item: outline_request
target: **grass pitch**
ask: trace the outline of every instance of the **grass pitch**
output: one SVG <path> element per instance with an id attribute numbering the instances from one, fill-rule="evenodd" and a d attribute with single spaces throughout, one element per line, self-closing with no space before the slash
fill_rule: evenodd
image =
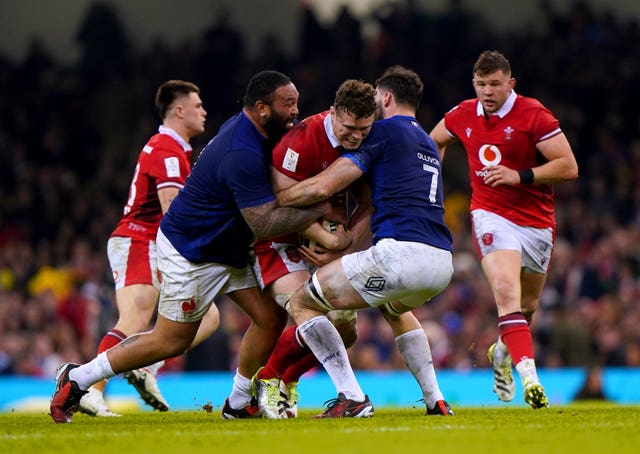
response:
<path id="1" fill-rule="evenodd" d="M 0 452 L 5 453 L 111 453 L 221 453 L 225 454 L 258 452 L 319 454 L 342 453 L 426 453 L 430 452 L 461 453 L 580 453 L 640 453 L 640 407 L 605 404 L 582 404 L 535 410 L 528 408 L 454 408 L 455 417 L 426 417 L 421 409 L 376 409 L 375 417 L 368 419 L 347 419 L 315 420 L 311 418 L 317 411 L 302 411 L 296 420 L 222 420 L 218 410 L 208 411 L 127 414 L 119 418 L 95 418 L 76 413 L 72 424 L 55 424 L 47 414 L 0 413 Z"/>

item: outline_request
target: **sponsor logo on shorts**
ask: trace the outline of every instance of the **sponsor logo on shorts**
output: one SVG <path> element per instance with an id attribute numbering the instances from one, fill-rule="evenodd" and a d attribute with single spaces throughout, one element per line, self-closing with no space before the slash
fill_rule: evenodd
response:
<path id="1" fill-rule="evenodd" d="M 365 285 L 365 289 L 368 290 L 381 291 L 384 287 L 386 282 L 384 278 L 382 277 L 372 277 L 367 280 L 367 281 Z"/>
<path id="2" fill-rule="evenodd" d="M 494 239 L 492 233 L 484 233 L 481 238 L 482 243 L 486 246 L 489 246 L 493 244 Z"/>
<path id="3" fill-rule="evenodd" d="M 181 302 L 181 308 L 183 312 L 193 312 L 196 308 L 196 302 L 194 298 Z"/>

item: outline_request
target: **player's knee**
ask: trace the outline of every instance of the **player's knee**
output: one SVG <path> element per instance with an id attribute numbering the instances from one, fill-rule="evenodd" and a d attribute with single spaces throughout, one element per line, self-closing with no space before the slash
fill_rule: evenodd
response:
<path id="1" fill-rule="evenodd" d="M 278 294 L 274 296 L 274 299 L 278 305 L 284 309 L 285 311 L 291 315 L 290 299 L 291 299 L 292 294 Z"/>
<path id="2" fill-rule="evenodd" d="M 388 320 L 390 318 L 396 320 L 405 312 L 407 311 L 407 308 L 400 303 L 391 301 L 383 305 L 380 309 Z"/>
<path id="3" fill-rule="evenodd" d="M 336 309 L 329 301 L 325 296 L 321 286 L 318 278 L 317 273 L 313 273 L 309 280 L 305 284 L 304 288 L 306 295 L 307 299 L 311 302 L 315 303 L 318 308 L 325 313 Z"/>
<path id="4" fill-rule="evenodd" d="M 162 352 L 164 357 L 167 358 L 181 355 L 188 350 L 193 340 L 193 336 L 181 335 L 176 334 L 176 335 L 170 337 L 166 336 L 161 336 L 156 344 L 158 346 L 158 350 Z"/>

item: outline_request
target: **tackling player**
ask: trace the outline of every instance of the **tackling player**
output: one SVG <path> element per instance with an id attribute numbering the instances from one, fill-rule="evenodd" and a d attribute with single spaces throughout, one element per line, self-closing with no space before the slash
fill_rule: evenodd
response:
<path id="1" fill-rule="evenodd" d="M 375 83 L 376 117 L 383 119 L 373 124 L 370 134 L 359 149 L 346 152 L 320 174 L 302 181 L 279 193 L 278 200 L 283 206 L 302 206 L 323 200 L 344 189 L 364 175 L 371 190 L 371 198 L 374 210 L 370 220 L 374 245 L 363 251 L 348 254 L 317 269 L 308 281 L 292 295 L 290 302 L 291 312 L 298 326 L 296 334 L 300 342 L 305 342 L 327 371 L 338 391 L 338 396 L 319 417 L 367 417 L 373 415 L 373 406 L 358 384 L 349 362 L 345 346 L 334 326 L 324 315 L 333 310 L 356 310 L 368 307 L 377 307 L 397 321 L 402 331 L 393 330 L 403 358 L 425 392 L 427 388 L 424 379 L 435 379 L 428 341 L 420 324 L 410 311 L 439 293 L 447 286 L 453 272 L 450 234 L 444 223 L 440 162 L 435 145 L 414 118 L 422 96 L 423 86 L 416 72 L 397 66 L 388 69 Z M 453 414 L 441 395 L 425 395 L 427 414 Z M 294 339 L 289 342 L 290 349 L 280 366 L 308 352 Z"/>
<path id="2" fill-rule="evenodd" d="M 234 381 L 241 389 L 250 387 L 250 379 L 267 360 L 286 323 L 286 313 L 258 288 L 254 273 L 249 263 L 249 249 L 255 237 L 272 237 L 303 229 L 329 212 L 329 203 L 321 203 L 305 209 L 286 208 L 278 205 L 270 183 L 271 152 L 273 145 L 292 126 L 298 113 L 298 90 L 287 76 L 276 71 L 263 71 L 254 75 L 247 86 L 242 111 L 227 120 L 199 156 L 185 184 L 162 219 L 157 238 L 158 267 L 162 273 L 162 283 L 157 320 L 152 330 L 129 337 L 84 365 L 65 363 L 60 366 L 56 378 L 56 387 L 50 406 L 50 415 L 57 424 L 70 422 L 81 398 L 94 383 L 119 373 L 146 366 L 160 360 L 183 353 L 192 343 L 203 317 L 214 304 L 215 297 L 225 293 L 248 314 L 252 322 L 245 334 L 240 348 L 238 369 Z M 229 402 L 239 408 L 248 405 L 243 396 L 231 394 Z"/>

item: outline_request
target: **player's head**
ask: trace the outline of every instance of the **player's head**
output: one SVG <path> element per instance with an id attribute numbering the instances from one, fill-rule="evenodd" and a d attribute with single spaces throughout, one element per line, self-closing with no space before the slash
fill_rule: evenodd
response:
<path id="1" fill-rule="evenodd" d="M 376 119 L 380 119 L 385 118 L 384 110 L 390 96 L 393 96 L 395 104 L 406 107 L 415 112 L 420 105 L 424 89 L 423 84 L 419 76 L 414 71 L 399 65 L 388 68 L 376 81 L 376 100 L 377 104 L 376 113 Z"/>
<path id="2" fill-rule="evenodd" d="M 494 113 L 502 107 L 509 96 L 516 82 L 512 76 L 510 63 L 504 55 L 497 51 L 491 51 L 487 50 L 482 52 L 473 67 L 473 85 L 478 99 L 481 103 L 484 109 L 485 113 L 490 114 Z"/>
<path id="3" fill-rule="evenodd" d="M 369 133 L 374 120 L 374 115 L 376 107 L 374 95 L 374 89 L 372 85 L 362 81 L 350 79 L 342 83 L 337 91 L 333 104 L 330 108 L 333 131 L 343 148 L 347 150 L 353 150 L 358 148 Z"/>
<path id="4" fill-rule="evenodd" d="M 277 71 L 267 70 L 255 74 L 251 79 L 247 87 L 243 102 L 245 109 L 255 111 L 255 120 L 259 121 L 271 141 L 278 141 L 285 132 L 293 126 L 299 112 L 297 104 L 299 95 L 295 86 L 289 77 Z"/>
<path id="5" fill-rule="evenodd" d="M 164 124 L 189 138 L 204 132 L 207 113 L 203 107 L 203 103 L 199 95 L 200 91 L 199 87 L 191 82 L 180 80 L 169 80 L 160 85 L 156 93 L 155 101 L 155 105 L 159 115 Z"/>

